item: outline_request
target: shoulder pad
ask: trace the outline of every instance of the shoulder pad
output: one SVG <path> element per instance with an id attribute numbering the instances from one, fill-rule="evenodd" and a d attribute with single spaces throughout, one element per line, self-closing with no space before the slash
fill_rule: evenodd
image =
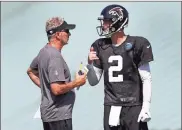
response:
<path id="1" fill-rule="evenodd" d="M 134 39 L 135 39 L 134 46 L 135 53 L 136 51 L 137 53 L 142 50 L 143 47 L 151 45 L 150 44 L 150 42 L 148 41 L 149 40 L 144 37 L 140 36 L 134 36 L 133 40 Z"/>
<path id="2" fill-rule="evenodd" d="M 138 43 L 144 43 L 149 41 L 144 37 L 140 36 L 134 36 L 135 41 Z"/>
<path id="3" fill-rule="evenodd" d="M 112 42 L 110 38 L 99 38 L 101 39 L 97 39 L 93 44 L 93 46 L 97 46 L 97 47 L 102 49 L 106 49 L 112 45 Z"/>
<path id="4" fill-rule="evenodd" d="M 111 44 L 110 40 L 111 42 L 111 39 L 109 38 L 100 38 L 98 39 L 92 44 L 102 46 L 104 45 Z"/>
<path id="5" fill-rule="evenodd" d="M 130 36 L 133 37 L 135 45 L 135 46 L 140 47 L 144 44 L 149 43 L 148 39 L 144 38 L 146 37 L 138 36 Z"/>

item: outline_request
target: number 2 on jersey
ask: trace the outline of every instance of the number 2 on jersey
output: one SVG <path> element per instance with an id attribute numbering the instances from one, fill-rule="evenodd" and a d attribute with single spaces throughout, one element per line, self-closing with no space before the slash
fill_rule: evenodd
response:
<path id="1" fill-rule="evenodd" d="M 109 78 L 109 82 L 122 82 L 123 80 L 123 75 L 121 75 L 121 74 L 116 77 L 113 77 L 113 72 L 116 71 L 121 71 L 123 67 L 123 58 L 119 55 L 115 56 L 111 56 L 108 58 L 108 62 L 111 63 L 115 60 L 117 60 L 118 64 L 117 66 L 110 66 L 108 72 L 109 70 L 109 75 L 108 73 Z"/>

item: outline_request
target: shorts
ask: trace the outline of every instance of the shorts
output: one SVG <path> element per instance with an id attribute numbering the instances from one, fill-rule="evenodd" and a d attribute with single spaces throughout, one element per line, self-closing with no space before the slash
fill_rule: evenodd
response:
<path id="1" fill-rule="evenodd" d="M 110 127 L 109 124 L 109 117 L 111 106 L 106 106 L 105 104 L 104 109 L 104 130 L 148 130 L 148 127 L 147 122 L 137 122 L 139 114 L 141 110 L 142 106 L 132 106 L 122 107 L 120 117 L 120 125 L 115 127 L 114 125 L 114 127 Z"/>
<path id="2" fill-rule="evenodd" d="M 44 130 L 72 130 L 72 119 L 65 119 L 67 120 L 62 120 L 50 122 L 43 122 L 43 126 Z"/>

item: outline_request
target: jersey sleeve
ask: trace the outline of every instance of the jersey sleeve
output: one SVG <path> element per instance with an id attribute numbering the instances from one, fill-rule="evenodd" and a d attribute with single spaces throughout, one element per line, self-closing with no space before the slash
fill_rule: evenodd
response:
<path id="1" fill-rule="evenodd" d="M 64 63 L 62 62 L 64 62 L 61 58 L 57 58 L 58 57 L 54 58 L 51 58 L 49 62 L 48 69 L 48 74 L 50 82 L 51 83 L 57 82 L 60 81 L 66 81 L 64 73 Z"/>
<path id="2" fill-rule="evenodd" d="M 140 42 L 138 54 L 139 61 L 138 66 L 139 67 L 144 64 L 147 63 L 148 63 L 154 60 L 153 55 L 152 48 L 150 43 L 147 39 L 143 38 Z"/>
<path id="3" fill-rule="evenodd" d="M 33 60 L 30 65 L 30 68 L 34 70 L 38 70 L 38 56 L 36 56 Z"/>
<path id="4" fill-rule="evenodd" d="M 94 48 L 94 51 L 96 51 L 96 54 L 99 59 L 93 61 L 93 66 L 94 66 L 100 69 L 104 69 L 102 68 L 101 59 L 99 55 L 99 40 L 97 40 L 90 46 Z"/>

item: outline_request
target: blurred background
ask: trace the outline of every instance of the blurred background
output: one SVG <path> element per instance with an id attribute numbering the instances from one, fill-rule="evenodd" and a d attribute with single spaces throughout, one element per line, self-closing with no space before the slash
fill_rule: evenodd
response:
<path id="1" fill-rule="evenodd" d="M 77 25 L 76 29 L 71 31 L 72 35 L 68 45 L 63 48 L 63 55 L 73 75 L 78 70 L 80 62 L 86 63 L 87 56 L 90 46 L 98 37 L 95 27 L 101 24 L 97 19 L 102 9 L 109 4 L 122 4 L 129 12 L 130 19 L 128 28 L 126 30 L 126 34 L 146 37 L 151 42 L 155 61 L 150 63 L 153 77 L 153 92 L 151 108 L 152 119 L 149 123 L 150 130 L 181 130 L 181 6 L 180 2 L 2 2 L 1 5 L 1 120 L 2 130 L 42 130 L 42 124 L 40 119 L 32 119 L 39 106 L 40 102 L 40 90 L 31 81 L 27 75 L 26 72 L 32 60 L 38 53 L 41 48 L 47 43 L 47 39 L 45 31 L 45 23 L 48 18 L 55 16 L 61 16 L 69 23 L 73 23 Z M 74 130 L 103 130 L 103 84 L 103 79 L 97 86 L 91 87 L 87 84 L 78 91 L 76 91 L 76 100 L 73 115 L 73 126 Z"/>

